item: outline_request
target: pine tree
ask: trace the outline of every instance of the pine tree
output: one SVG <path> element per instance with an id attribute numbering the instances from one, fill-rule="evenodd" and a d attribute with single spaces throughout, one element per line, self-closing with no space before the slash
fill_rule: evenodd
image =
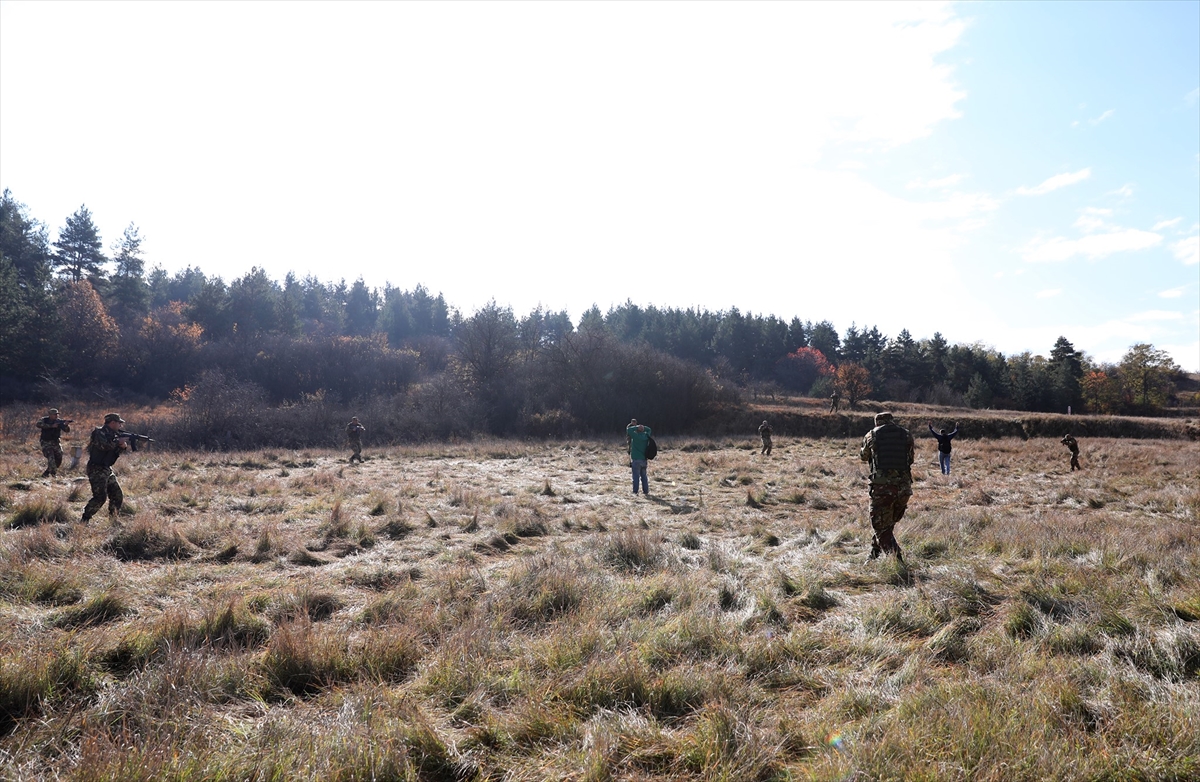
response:
<path id="1" fill-rule="evenodd" d="M 58 240 L 54 242 L 56 252 L 53 258 L 53 266 L 60 270 L 74 282 L 80 282 L 85 276 L 103 279 L 103 267 L 107 260 L 101 250 L 101 239 L 90 212 L 85 205 L 81 205 L 80 209 L 67 218 L 65 226 L 60 230 Z"/>
<path id="2" fill-rule="evenodd" d="M 51 277 L 51 254 L 45 225 L 27 216 L 25 206 L 13 197 L 10 190 L 5 189 L 0 197 L 0 254 L 11 263 L 20 282 L 26 285 L 45 286 Z"/>
<path id="3" fill-rule="evenodd" d="M 1056 409 L 1060 412 L 1064 412 L 1067 406 L 1077 406 L 1082 398 L 1081 383 L 1084 373 L 1081 355 L 1065 337 L 1060 335 L 1052 349 L 1049 362 L 1054 390 Z"/>
<path id="4" fill-rule="evenodd" d="M 149 313 L 150 289 L 144 276 L 145 266 L 141 248 L 142 239 L 136 226 L 131 222 L 113 248 L 113 260 L 116 266 L 109 288 L 109 312 L 125 332 L 135 326 Z"/>
<path id="5" fill-rule="evenodd" d="M 367 336 L 375 331 L 378 314 L 378 294 L 367 288 L 363 279 L 359 277 L 351 287 L 345 301 L 345 327 L 348 334 L 355 336 Z"/>
<path id="6" fill-rule="evenodd" d="M 48 287 L 51 276 L 51 256 L 45 226 L 27 216 L 25 206 L 14 199 L 10 191 L 6 190 L 0 196 L 0 378 L 28 383 L 56 372 L 61 365 L 64 354 L 61 343 L 62 327 Z M 23 394 L 22 388 L 6 385 L 1 394 Z"/>

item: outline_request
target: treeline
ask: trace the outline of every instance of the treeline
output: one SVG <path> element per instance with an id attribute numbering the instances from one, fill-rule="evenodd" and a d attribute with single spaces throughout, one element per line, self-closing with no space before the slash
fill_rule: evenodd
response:
<path id="1" fill-rule="evenodd" d="M 236 398 L 248 406 L 363 405 L 385 399 L 395 426 L 409 437 L 442 437 L 473 432 L 551 434 L 618 428 L 632 414 L 678 429 L 750 395 L 786 393 L 826 397 L 837 391 L 848 404 L 867 398 L 1038 411 L 1156 412 L 1171 402 L 1179 370 L 1164 351 L 1136 344 L 1118 366 L 1095 364 L 1061 337 L 1045 357 L 1026 353 L 1009 357 L 983 345 L 951 345 L 939 334 L 917 341 L 906 329 L 890 339 L 875 328 L 852 325 L 841 335 L 831 323 L 729 311 L 643 307 L 630 301 L 604 312 L 593 306 L 575 324 L 566 312 L 536 310 L 523 317 L 494 302 L 467 316 L 420 286 L 412 290 L 289 276 L 278 282 L 256 267 L 230 283 L 192 267 L 169 276 L 161 267 L 147 271 L 137 227 L 131 224 L 106 253 L 86 206 L 69 216 L 53 243 L 46 228 L 5 190 L 0 204 L 0 398 L 60 397 L 69 387 L 110 396 L 174 397 L 202 421 L 201 409 Z M 210 423 L 213 430 L 236 426 L 227 421 Z"/>

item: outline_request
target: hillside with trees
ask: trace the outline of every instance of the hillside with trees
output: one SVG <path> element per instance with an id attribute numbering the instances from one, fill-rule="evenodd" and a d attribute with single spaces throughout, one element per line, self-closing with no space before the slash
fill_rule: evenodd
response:
<path id="1" fill-rule="evenodd" d="M 523 316 L 495 301 L 468 315 L 420 285 L 411 290 L 294 276 L 274 281 L 258 266 L 230 282 L 191 267 L 170 275 L 160 267 L 146 269 L 141 232 L 132 222 L 107 253 L 86 205 L 67 217 L 56 238 L 7 189 L 0 198 L 0 399 L 37 401 L 84 393 L 106 399 L 156 402 L 169 399 L 218 410 L 233 400 L 250 407 L 347 406 L 381 402 L 405 415 L 405 435 L 420 438 L 474 433 L 548 435 L 612 430 L 627 421 L 630 410 L 667 428 L 680 430 L 715 412 L 764 395 L 827 397 L 836 390 L 851 405 L 867 399 L 1040 412 L 1081 412 L 1159 415 L 1196 402 L 1196 392 L 1178 390 L 1186 377 L 1167 353 L 1147 344 L 1132 345 L 1119 364 L 1095 363 L 1063 336 L 1043 356 L 1029 353 L 1007 356 L 983 344 L 950 344 L 938 333 L 918 339 L 905 329 L 890 337 L 874 326 L 852 324 L 841 334 L 832 323 L 729 310 L 658 308 L 628 301 L 605 312 L 594 306 L 575 323 L 566 312 L 537 309 Z"/>

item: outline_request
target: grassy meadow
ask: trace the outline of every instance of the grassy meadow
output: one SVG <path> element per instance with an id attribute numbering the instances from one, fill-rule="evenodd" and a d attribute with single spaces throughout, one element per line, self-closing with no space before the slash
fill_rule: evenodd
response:
<path id="1" fill-rule="evenodd" d="M 366 464 L 347 465 L 348 451 L 144 452 L 124 455 L 116 466 L 127 498 L 126 514 L 77 523 L 89 492 L 81 470 L 45 480 L 36 446 L 0 444 L 0 779 L 146 780 L 494 780 L 1197 779 L 1200 772 L 1200 443 L 1184 440 L 1081 439 L 1083 471 L 1070 473 L 1066 449 L 1054 439 L 956 440 L 952 476 L 939 474 L 932 439 L 919 439 L 913 500 L 897 534 L 908 561 L 865 561 L 870 541 L 864 471 L 855 439 L 777 439 L 773 456 L 759 455 L 757 438 L 663 439 L 650 471 L 651 497 L 633 496 L 622 440 L 543 443 L 500 441 L 365 449 Z"/>

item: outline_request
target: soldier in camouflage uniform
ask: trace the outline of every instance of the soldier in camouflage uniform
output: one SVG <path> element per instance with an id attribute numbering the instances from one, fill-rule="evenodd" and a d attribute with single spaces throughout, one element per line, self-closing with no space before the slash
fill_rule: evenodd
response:
<path id="1" fill-rule="evenodd" d="M 361 454 L 362 447 L 361 440 L 361 436 L 366 430 L 359 422 L 358 417 L 353 417 L 347 426 L 346 431 L 349 443 L 353 451 L 352 455 L 349 460 L 350 464 L 357 460 L 360 464 L 364 461 Z"/>
<path id="2" fill-rule="evenodd" d="M 105 415 L 103 426 L 93 429 L 88 446 L 89 460 L 85 468 L 93 496 L 84 507 L 82 522 L 87 523 L 107 501 L 109 505 L 109 514 L 113 519 L 117 516 L 123 503 L 123 493 L 112 468 L 122 452 L 130 448 L 128 439 L 121 436 L 121 425 L 126 422 L 116 412 Z"/>
<path id="3" fill-rule="evenodd" d="M 903 518 L 912 490 L 911 466 L 915 457 L 915 440 L 909 431 L 893 422 L 892 413 L 882 412 L 875 416 L 875 427 L 865 435 L 860 451 L 860 459 L 870 463 L 870 517 L 874 533 L 870 558 L 875 559 L 882 553 L 894 553 L 898 560 L 902 560 L 901 550 L 894 536 L 893 527 Z"/>
<path id="4" fill-rule="evenodd" d="M 765 455 L 770 455 L 772 451 L 772 429 L 765 419 L 758 428 L 762 443 L 760 454 Z"/>
<path id="5" fill-rule="evenodd" d="M 837 412 L 839 408 L 839 403 L 840 397 L 839 392 L 835 390 L 830 396 L 831 403 L 829 411 L 830 413 Z"/>
<path id="6" fill-rule="evenodd" d="M 1072 471 L 1081 469 L 1079 461 L 1079 446 L 1077 440 L 1069 433 L 1062 438 L 1060 442 L 1068 447 L 1071 454 L 1070 466 Z"/>
<path id="7" fill-rule="evenodd" d="M 69 432 L 69 421 L 58 418 L 58 409 L 50 409 L 47 416 L 40 419 L 36 424 L 40 431 L 40 443 L 41 451 L 46 460 L 46 468 L 41 477 L 54 477 L 62 463 L 63 453 L 59 438 L 63 432 Z"/>

